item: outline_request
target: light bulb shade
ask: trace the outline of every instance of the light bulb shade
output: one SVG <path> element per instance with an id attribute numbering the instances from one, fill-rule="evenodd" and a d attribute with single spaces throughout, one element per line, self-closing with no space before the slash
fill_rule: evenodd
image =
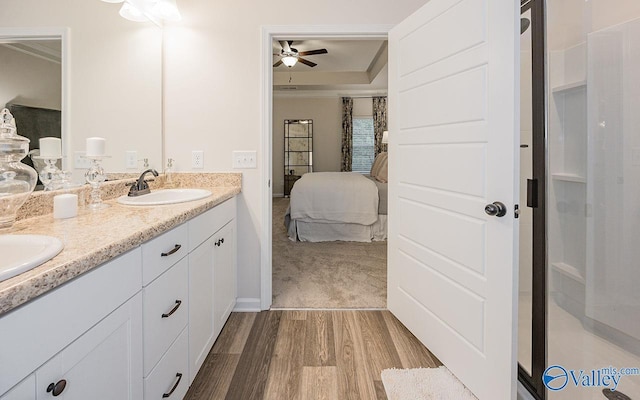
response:
<path id="1" fill-rule="evenodd" d="M 388 142 L 389 136 L 388 138 L 389 134 L 388 131 L 383 131 L 382 142 L 383 144 L 387 144 Z"/>
<path id="2" fill-rule="evenodd" d="M 298 59 L 298 58 L 294 56 L 289 55 L 282 58 L 282 62 L 288 67 L 292 67 L 297 63 Z"/>
<path id="3" fill-rule="evenodd" d="M 177 21 L 181 20 L 181 15 L 177 7 L 176 0 L 159 0 L 155 5 L 153 11 L 154 15 L 164 20 L 173 21 Z"/>
<path id="4" fill-rule="evenodd" d="M 120 9 L 119 14 L 124 18 L 131 21 L 140 22 L 148 21 L 148 19 L 141 10 L 127 2 L 125 2 Z"/>

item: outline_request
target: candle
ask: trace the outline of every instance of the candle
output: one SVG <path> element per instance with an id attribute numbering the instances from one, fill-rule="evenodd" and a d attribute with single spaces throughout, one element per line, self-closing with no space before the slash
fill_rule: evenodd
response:
<path id="1" fill-rule="evenodd" d="M 78 206 L 78 196 L 75 194 L 63 194 L 54 196 L 53 200 L 54 204 L 53 211 L 53 215 L 55 219 L 60 219 L 71 218 L 77 216 Z"/>
<path id="2" fill-rule="evenodd" d="M 106 155 L 105 151 L 106 141 L 104 138 L 96 137 L 86 138 L 86 157 L 101 157 Z"/>
<path id="3" fill-rule="evenodd" d="M 53 159 L 61 158 L 61 138 L 51 137 L 39 138 L 40 156 L 44 158 Z"/>

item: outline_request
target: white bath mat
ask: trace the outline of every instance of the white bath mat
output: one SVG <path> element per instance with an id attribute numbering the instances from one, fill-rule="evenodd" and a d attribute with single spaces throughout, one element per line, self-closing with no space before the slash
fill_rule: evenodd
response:
<path id="1" fill-rule="evenodd" d="M 446 367 L 442 366 L 437 368 L 397 369 L 387 369 L 382 371 L 382 379 L 388 400 L 478 400 Z"/>

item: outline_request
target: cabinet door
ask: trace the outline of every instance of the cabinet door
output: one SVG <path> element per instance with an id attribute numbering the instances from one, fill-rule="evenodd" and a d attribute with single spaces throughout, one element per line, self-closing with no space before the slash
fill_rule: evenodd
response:
<path id="1" fill-rule="evenodd" d="M 189 254 L 189 358 L 190 382 L 192 382 L 205 359 L 215 340 L 214 331 L 214 317 L 213 306 L 214 278 L 213 271 L 215 239 L 211 236 Z"/>
<path id="2" fill-rule="evenodd" d="M 214 308 L 214 337 L 219 334 L 235 305 L 236 301 L 236 275 L 235 248 L 236 244 L 235 237 L 235 219 L 220 230 L 214 237 L 216 246 L 214 250 L 214 288 L 213 292 Z"/>
<path id="3" fill-rule="evenodd" d="M 66 382 L 64 389 L 57 397 L 66 400 L 113 400 L 140 400 L 143 394 L 142 365 L 142 304 L 141 293 L 138 293 L 46 363 L 36 371 L 37 391 L 37 399 L 52 399 L 51 390 L 47 391 L 50 386 L 62 385 L 62 381 Z"/>

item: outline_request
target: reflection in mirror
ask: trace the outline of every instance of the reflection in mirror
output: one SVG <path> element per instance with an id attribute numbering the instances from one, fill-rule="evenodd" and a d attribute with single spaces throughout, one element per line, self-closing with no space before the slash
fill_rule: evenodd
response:
<path id="1" fill-rule="evenodd" d="M 61 106 L 61 127 L 63 162 L 64 169 L 73 173 L 72 182 L 84 183 L 84 175 L 88 167 L 86 160 L 81 157 L 86 150 L 86 139 L 90 137 L 106 138 L 106 154 L 111 157 L 104 159 L 103 166 L 109 179 L 127 174 L 138 175 L 144 168 L 144 159 L 148 159 L 149 167 L 162 170 L 162 29 L 151 22 L 137 23 L 126 20 L 113 10 L 113 4 L 100 1 L 57 0 L 53 2 L 38 0 L 3 0 L 0 15 L 0 36 L 51 36 L 51 30 L 61 36 Z M 55 109 L 55 107 L 36 104 L 36 107 Z M 19 92 L 8 97 L 6 101 L 18 96 Z"/>
<path id="2" fill-rule="evenodd" d="M 29 156 L 24 158 L 23 162 L 39 171 L 44 167 L 39 160 L 31 158 L 39 154 L 39 139 L 43 137 L 63 138 L 62 123 L 62 88 L 63 84 L 62 61 L 62 51 L 63 45 L 62 32 L 46 32 L 33 30 L 31 33 L 23 32 L 14 35 L 4 34 L 0 37 L 0 108 L 7 107 L 14 116 L 19 135 L 29 138 Z M 40 190 L 44 187 L 39 180 L 36 190 Z M 63 168 L 62 162 L 58 161 L 58 167 Z"/>

